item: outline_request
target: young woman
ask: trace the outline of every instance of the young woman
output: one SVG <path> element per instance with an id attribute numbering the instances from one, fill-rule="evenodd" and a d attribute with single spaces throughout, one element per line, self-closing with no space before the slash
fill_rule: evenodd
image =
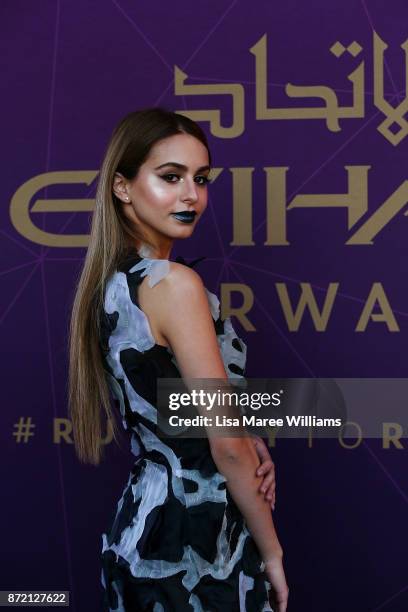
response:
<path id="1" fill-rule="evenodd" d="M 282 549 L 275 532 L 271 512 L 274 502 L 274 468 L 262 438 L 247 436 L 236 437 L 166 438 L 159 436 L 157 421 L 157 379 L 167 377 L 187 379 L 226 379 L 243 377 L 247 346 L 236 335 L 229 318 L 221 320 L 218 298 L 206 289 L 198 273 L 182 259 L 169 261 L 174 240 L 190 238 L 206 207 L 211 157 L 206 137 L 199 125 L 184 116 L 159 107 L 135 111 L 124 118 L 113 132 L 101 168 L 89 244 L 72 311 L 70 341 L 69 404 L 78 459 L 98 465 L 101 457 L 101 406 L 111 421 L 116 442 L 118 430 L 110 404 L 111 395 L 117 404 L 124 428 L 131 434 L 131 448 L 136 458 L 109 530 L 103 536 L 101 581 L 104 588 L 105 610 L 145 612 L 286 612 L 288 593 L 282 562 Z"/>

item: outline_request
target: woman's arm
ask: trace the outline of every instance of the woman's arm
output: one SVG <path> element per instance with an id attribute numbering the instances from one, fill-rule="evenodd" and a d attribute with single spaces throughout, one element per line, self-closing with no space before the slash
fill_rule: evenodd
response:
<path id="1" fill-rule="evenodd" d="M 249 438 L 239 438 L 236 447 L 220 448 L 211 452 L 218 469 L 227 479 L 226 485 L 229 491 L 244 517 L 250 531 L 264 561 L 277 557 L 282 557 L 283 552 L 276 533 L 269 504 L 259 490 L 259 484 L 262 478 L 254 476 L 259 460 L 253 444 Z"/>
<path id="2" fill-rule="evenodd" d="M 174 354 L 183 379 L 228 379 L 221 356 L 205 289 L 200 276 L 193 270 L 183 265 L 171 262 L 169 274 L 159 283 L 145 294 L 145 306 L 156 327 L 166 339 Z M 273 523 L 270 507 L 259 490 L 263 478 L 255 474 L 260 463 L 255 447 L 249 437 L 224 437 L 209 435 L 209 440 L 212 456 L 217 467 L 227 480 L 226 485 L 243 516 L 264 560 L 282 557 L 282 550 Z M 202 413 L 208 416 L 208 412 L 202 408 Z"/>

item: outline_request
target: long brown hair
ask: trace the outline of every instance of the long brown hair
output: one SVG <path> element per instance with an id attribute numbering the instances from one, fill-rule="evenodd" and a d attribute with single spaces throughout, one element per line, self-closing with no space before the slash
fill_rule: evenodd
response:
<path id="1" fill-rule="evenodd" d="M 185 116 L 160 107 L 140 109 L 125 116 L 114 129 L 106 150 L 99 174 L 94 213 L 92 219 L 89 244 L 74 296 L 69 333 L 68 412 L 72 422 L 75 450 L 80 461 L 98 465 L 102 457 L 102 421 L 103 409 L 112 428 L 113 437 L 118 445 L 118 427 L 111 406 L 110 393 L 100 351 L 100 318 L 104 300 L 104 291 L 106 282 L 124 256 L 128 247 L 142 242 L 149 244 L 148 238 L 123 215 L 119 200 L 113 192 L 114 174 L 119 171 L 129 181 L 137 176 L 139 168 L 147 158 L 153 145 L 162 139 L 180 133 L 186 133 L 194 136 L 206 146 L 211 166 L 211 157 L 205 133 L 198 124 Z"/>

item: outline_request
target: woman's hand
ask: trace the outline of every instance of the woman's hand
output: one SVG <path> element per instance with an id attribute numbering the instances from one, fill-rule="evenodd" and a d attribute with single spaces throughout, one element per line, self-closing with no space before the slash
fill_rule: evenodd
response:
<path id="1" fill-rule="evenodd" d="M 287 608 L 289 590 L 287 585 L 282 562 L 282 556 L 278 556 L 275 558 L 265 562 L 265 572 L 272 588 L 269 595 L 270 604 L 275 612 L 286 612 Z"/>
<path id="2" fill-rule="evenodd" d="M 275 474 L 275 466 L 270 456 L 269 451 L 262 438 L 258 436 L 252 436 L 252 440 L 255 446 L 259 458 L 262 464 L 257 468 L 256 475 L 264 477 L 259 489 L 264 494 L 265 498 L 271 505 L 273 511 L 275 508 L 276 496 L 275 491 L 276 487 Z"/>

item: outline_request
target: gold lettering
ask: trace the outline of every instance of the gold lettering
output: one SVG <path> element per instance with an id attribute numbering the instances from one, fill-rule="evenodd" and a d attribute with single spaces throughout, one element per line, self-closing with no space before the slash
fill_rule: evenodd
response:
<path id="1" fill-rule="evenodd" d="M 188 75 L 175 65 L 174 68 L 174 91 L 175 95 L 230 95 L 232 99 L 232 114 L 233 118 L 231 127 L 226 127 L 221 125 L 221 113 L 219 109 L 191 110 L 181 109 L 174 111 L 196 121 L 208 121 L 210 126 L 210 130 L 213 135 L 222 138 L 235 138 L 241 135 L 244 131 L 244 89 L 242 85 L 237 83 L 195 84 L 185 84 Z"/>
<path id="2" fill-rule="evenodd" d="M 357 447 L 361 444 L 363 438 L 362 434 L 362 430 L 359 424 L 355 422 L 351 421 L 346 421 L 340 428 L 338 434 L 339 442 L 342 447 L 346 449 L 353 449 Z M 351 425 L 355 427 L 357 431 L 357 437 L 355 442 L 351 444 L 345 444 L 343 437 L 343 432 L 346 427 Z M 351 436 L 346 436 L 349 437 Z"/>
<path id="3" fill-rule="evenodd" d="M 267 426 L 266 429 L 268 433 L 268 443 L 269 447 L 274 448 L 276 447 L 276 438 L 279 431 L 279 427 L 271 427 Z"/>
<path id="4" fill-rule="evenodd" d="M 267 85 L 268 81 L 267 56 L 267 34 L 265 33 L 249 51 L 255 56 L 256 92 L 256 119 L 269 120 L 278 119 L 282 120 L 303 119 L 325 119 L 329 130 L 336 132 L 340 130 L 338 118 L 363 118 L 365 113 L 364 100 L 364 86 L 365 77 L 363 60 L 359 65 L 347 78 L 353 83 L 353 105 L 340 107 L 335 90 L 325 85 L 298 86 L 287 82 L 285 92 L 288 97 L 295 98 L 303 97 L 308 98 L 321 98 L 325 105 L 286 108 L 268 107 Z M 349 48 L 355 57 L 363 49 L 355 41 Z"/>
<path id="5" fill-rule="evenodd" d="M 289 168 L 287 167 L 264 167 L 267 179 L 266 191 L 267 209 L 267 239 L 264 243 L 265 246 L 272 245 L 286 246 L 290 244 L 287 239 L 286 230 L 286 174 Z"/>
<path id="6" fill-rule="evenodd" d="M 252 175 L 254 168 L 237 168 L 230 168 L 233 178 L 233 240 L 229 245 L 236 246 L 252 246 L 255 244 L 252 238 Z"/>
<path id="7" fill-rule="evenodd" d="M 383 422 L 383 442 L 382 446 L 385 450 L 390 448 L 390 443 L 392 442 L 396 449 L 404 449 L 403 445 L 400 441 L 400 439 L 403 435 L 403 429 L 399 423 L 387 422 Z"/>
<path id="8" fill-rule="evenodd" d="M 286 283 L 276 283 L 275 285 L 286 320 L 289 331 L 298 331 L 304 312 L 307 306 L 313 320 L 316 330 L 320 332 L 325 331 L 337 291 L 339 283 L 330 283 L 325 299 L 322 312 L 319 311 L 313 291 L 309 283 L 300 283 L 301 289 L 301 296 L 294 314 L 287 290 Z"/>
<path id="9" fill-rule="evenodd" d="M 247 318 L 246 313 L 252 308 L 254 300 L 253 292 L 247 285 L 240 283 L 221 283 L 221 317 L 223 320 L 229 316 L 236 316 L 245 330 L 250 331 L 256 331 L 256 329 L 249 319 Z M 233 291 L 239 291 L 243 296 L 243 304 L 237 308 L 231 306 L 231 295 Z"/>
<path id="10" fill-rule="evenodd" d="M 55 417 L 53 420 L 53 442 L 56 444 L 60 444 L 62 440 L 68 444 L 73 444 L 73 439 L 71 438 L 72 428 L 72 423 L 70 419 L 64 418 L 59 418 Z"/>
<path id="11" fill-rule="evenodd" d="M 408 202 L 408 182 L 406 179 L 400 186 L 374 213 L 355 233 L 346 243 L 346 245 L 357 245 L 361 244 L 372 245 L 372 240 L 389 222 Z M 403 214 L 408 216 L 408 211 Z"/>
<path id="12" fill-rule="evenodd" d="M 368 190 L 367 185 L 368 181 L 367 176 L 369 170 L 372 166 L 344 166 L 348 173 L 348 193 L 342 194 L 301 194 L 296 196 L 288 206 L 288 210 L 295 208 L 334 208 L 343 207 L 348 209 L 348 230 L 365 214 L 368 209 Z"/>
<path id="13" fill-rule="evenodd" d="M 31 213 L 48 212 L 70 212 L 75 211 L 86 212 L 94 210 L 94 199 L 87 199 L 37 200 L 30 211 L 29 207 L 31 198 L 41 189 L 50 185 L 61 184 L 81 184 L 90 185 L 97 175 L 99 171 L 63 171 L 59 172 L 50 172 L 38 175 L 30 179 L 18 188 L 11 201 L 10 210 L 11 221 L 16 230 L 26 238 L 38 244 L 54 247 L 88 247 L 89 239 L 88 235 L 75 234 L 71 235 L 65 234 L 57 234 L 45 231 L 36 226 L 31 219 Z"/>
<path id="14" fill-rule="evenodd" d="M 264 167 L 267 177 L 267 187 L 266 191 L 267 201 L 267 239 L 264 244 L 268 246 L 281 245 L 289 245 L 286 233 L 286 211 L 296 208 L 348 208 L 348 230 L 368 211 L 368 171 L 372 166 L 345 166 L 348 176 L 348 192 L 341 194 L 299 194 L 286 206 L 286 174 L 289 167 Z M 246 235 L 246 241 L 250 237 Z"/>
<path id="15" fill-rule="evenodd" d="M 369 320 L 386 323 L 390 332 L 395 332 L 399 331 L 399 328 L 381 283 L 376 281 L 373 285 L 355 330 L 357 332 L 365 331 Z M 377 301 L 381 309 L 382 313 L 372 313 Z"/>
<path id="16" fill-rule="evenodd" d="M 384 97 L 384 53 L 388 46 L 373 29 L 373 44 L 374 56 L 373 60 L 374 68 L 374 104 L 387 117 L 377 128 L 380 133 L 394 146 L 398 145 L 408 134 L 408 123 L 405 116 L 408 110 L 408 38 L 401 46 L 405 53 L 405 99 L 394 108 Z M 393 125 L 399 127 L 398 131 L 389 129 Z"/>

